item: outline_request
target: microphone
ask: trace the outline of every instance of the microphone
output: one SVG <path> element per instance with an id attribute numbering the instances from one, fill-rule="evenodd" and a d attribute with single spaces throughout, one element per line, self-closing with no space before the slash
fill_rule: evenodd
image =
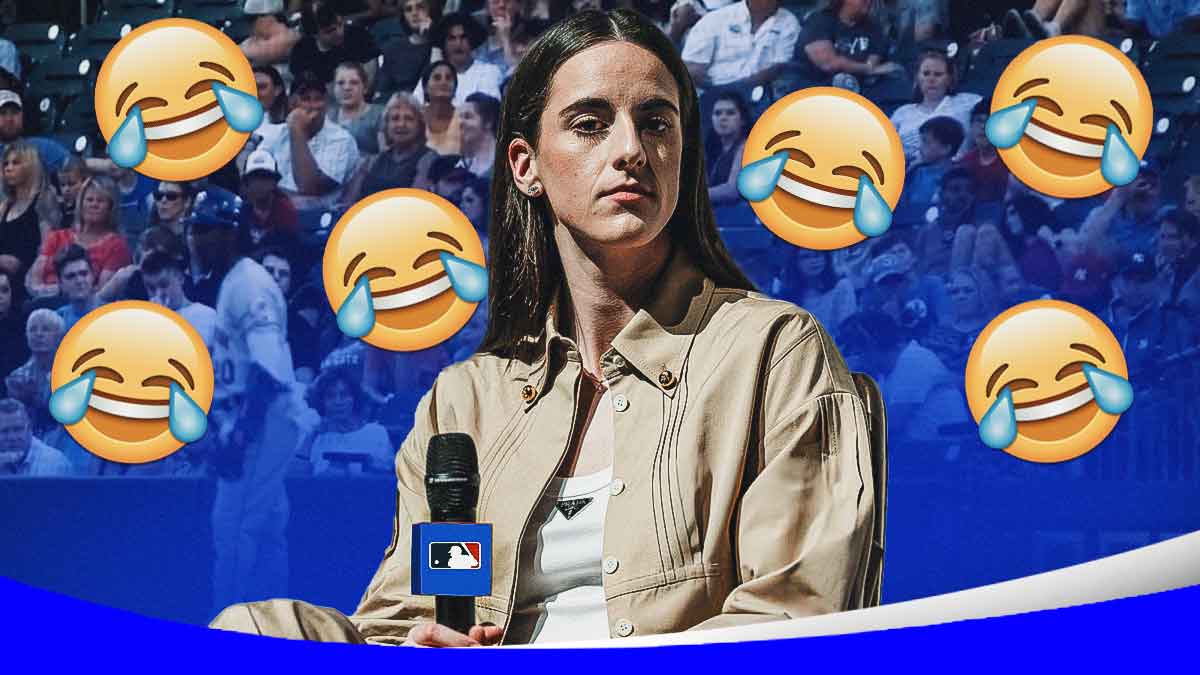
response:
<path id="1" fill-rule="evenodd" d="M 425 486 L 432 523 L 413 524 L 412 589 L 414 594 L 435 595 L 436 621 L 464 634 L 475 624 L 474 597 L 491 593 L 491 524 L 476 524 L 479 482 L 477 453 L 471 437 L 460 432 L 433 435 L 427 448 Z"/>

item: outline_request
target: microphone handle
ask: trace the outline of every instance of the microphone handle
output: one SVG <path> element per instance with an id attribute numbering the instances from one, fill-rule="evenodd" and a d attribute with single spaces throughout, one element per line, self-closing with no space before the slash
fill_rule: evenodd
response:
<path id="1" fill-rule="evenodd" d="M 445 596 L 437 595 L 435 599 L 436 622 L 446 626 L 465 635 L 475 623 L 475 598 L 467 596 Z"/>

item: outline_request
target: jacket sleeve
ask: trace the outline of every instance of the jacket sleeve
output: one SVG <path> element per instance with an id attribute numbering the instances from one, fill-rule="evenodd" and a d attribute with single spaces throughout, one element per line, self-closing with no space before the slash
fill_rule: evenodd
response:
<path id="1" fill-rule="evenodd" d="M 759 411 L 761 433 L 756 435 L 760 447 L 751 447 L 746 470 L 751 478 L 738 508 L 732 537 L 738 562 L 738 583 L 723 601 L 721 613 L 690 628 L 694 631 L 842 611 L 862 605 L 864 572 L 870 551 L 874 501 L 869 433 L 864 405 L 836 348 L 824 330 L 809 317 L 800 317 L 784 328 L 766 367 L 767 379 Z"/>
<path id="2" fill-rule="evenodd" d="M 417 623 L 434 621 L 434 597 L 411 595 L 410 560 L 412 523 L 430 520 L 424 487 L 425 453 L 430 437 L 437 433 L 437 382 L 422 398 L 415 409 L 413 427 L 397 453 L 395 460 L 397 479 L 397 501 L 392 538 L 383 559 L 351 620 L 369 644 L 399 644 L 404 642 L 410 629 Z"/>

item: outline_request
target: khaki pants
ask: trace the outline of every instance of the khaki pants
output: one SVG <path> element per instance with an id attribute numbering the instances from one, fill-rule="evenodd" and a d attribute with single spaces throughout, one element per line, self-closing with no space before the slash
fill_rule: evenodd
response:
<path id="1" fill-rule="evenodd" d="M 294 600 L 275 599 L 265 601 L 236 604 L 224 609 L 210 624 L 210 628 L 281 638 L 325 642 L 364 644 L 365 640 L 346 616 L 334 609 Z"/>

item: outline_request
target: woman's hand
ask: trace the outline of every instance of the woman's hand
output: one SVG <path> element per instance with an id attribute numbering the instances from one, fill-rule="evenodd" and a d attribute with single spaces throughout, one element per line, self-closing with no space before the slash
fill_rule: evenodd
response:
<path id="1" fill-rule="evenodd" d="M 446 626 L 434 623 L 423 623 L 416 626 L 410 631 L 404 645 L 409 646 L 432 647 L 466 647 L 495 645 L 499 643 L 503 629 L 490 623 L 479 624 L 471 627 L 465 635 Z"/>

